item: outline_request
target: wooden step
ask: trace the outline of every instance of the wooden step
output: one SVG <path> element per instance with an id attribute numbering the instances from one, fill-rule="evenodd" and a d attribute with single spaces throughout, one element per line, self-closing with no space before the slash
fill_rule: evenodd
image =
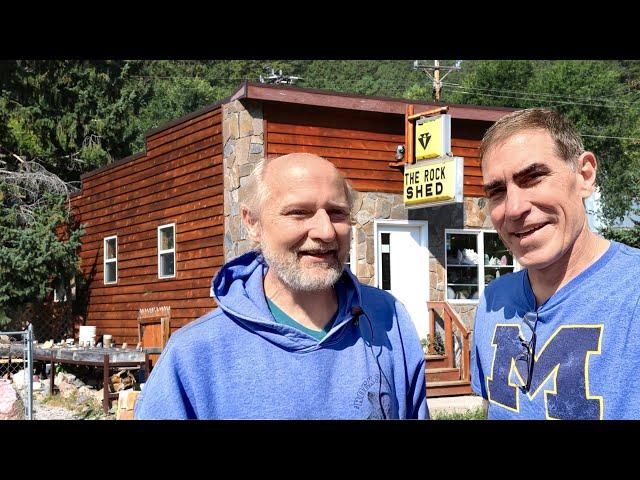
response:
<path id="1" fill-rule="evenodd" d="M 447 368 L 447 355 L 425 355 L 426 365 L 426 369 L 439 368 Z"/>
<path id="2" fill-rule="evenodd" d="M 460 395 L 468 395 L 473 393 L 469 381 L 457 380 L 455 381 L 440 381 L 427 383 L 427 397 L 431 398 L 436 397 L 440 397 Z"/>
<path id="3" fill-rule="evenodd" d="M 460 380 L 461 374 L 460 369 L 456 368 L 428 368 L 425 370 L 426 376 L 426 381 L 428 385 L 432 382 L 453 381 Z"/>

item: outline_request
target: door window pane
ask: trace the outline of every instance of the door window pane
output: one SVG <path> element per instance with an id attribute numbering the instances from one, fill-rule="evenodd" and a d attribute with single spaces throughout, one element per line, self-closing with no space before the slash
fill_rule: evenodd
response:
<path id="1" fill-rule="evenodd" d="M 380 244 L 381 250 L 381 284 L 383 289 L 388 291 L 391 290 L 390 261 L 390 233 L 381 233 L 381 240 Z"/>

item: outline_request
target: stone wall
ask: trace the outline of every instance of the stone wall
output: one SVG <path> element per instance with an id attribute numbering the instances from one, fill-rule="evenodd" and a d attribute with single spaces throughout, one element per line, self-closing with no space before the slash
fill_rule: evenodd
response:
<path id="1" fill-rule="evenodd" d="M 374 220 L 379 219 L 407 220 L 407 211 L 403 203 L 402 195 L 386 193 L 364 192 L 357 192 L 354 203 L 353 214 L 356 242 L 356 275 L 363 284 L 374 285 L 375 279 L 374 232 Z"/>
<path id="2" fill-rule="evenodd" d="M 242 188 L 246 183 L 247 176 L 252 172 L 255 165 L 264 155 L 264 140 L 263 117 L 261 105 L 256 102 L 246 100 L 223 104 L 223 132 L 224 208 L 225 226 L 224 245 L 225 262 L 251 249 L 252 245 L 245 232 L 242 225 L 239 206 L 242 199 Z"/>

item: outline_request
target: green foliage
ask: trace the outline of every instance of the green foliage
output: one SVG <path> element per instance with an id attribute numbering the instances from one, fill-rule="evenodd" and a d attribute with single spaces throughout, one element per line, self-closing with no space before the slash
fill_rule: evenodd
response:
<path id="1" fill-rule="evenodd" d="M 77 180 L 80 174 L 129 154 L 130 144 L 138 135 L 136 115 L 148 95 L 148 87 L 132 75 L 144 64 L 136 61 L 42 61 L 20 60 L 1 63 L 0 70 L 0 122 L 5 126 L 0 128 L 0 144 L 4 150 L 17 154 L 27 161 L 35 160 L 66 181 Z"/>
<path id="2" fill-rule="evenodd" d="M 535 71 L 534 62 L 530 61 L 507 60 L 503 61 L 462 62 L 463 74 L 460 80 L 458 88 L 443 88 L 443 100 L 454 103 L 524 108 L 524 103 L 519 100 L 520 92 L 527 91 Z"/>
<path id="3" fill-rule="evenodd" d="M 59 279 L 68 285 L 69 281 L 79 270 L 79 261 L 76 252 L 80 244 L 79 238 L 82 232 L 79 228 L 71 228 L 67 239 L 63 241 L 58 236 L 57 229 L 72 224 L 65 197 L 45 194 L 43 203 L 34 210 L 32 219 L 26 221 L 17 214 L 21 205 L 15 195 L 15 191 L 5 184 L 1 184 L 0 217 L 0 312 L 4 312 L 4 319 L 0 318 L 0 325 L 8 323 L 8 317 L 15 320 L 21 310 L 29 303 L 42 303 L 51 291 L 53 279 Z"/>
<path id="4" fill-rule="evenodd" d="M 424 351 L 427 353 L 431 350 L 437 355 L 444 355 L 445 351 L 444 341 L 440 333 L 436 331 L 435 333 L 428 336 L 428 338 L 423 338 L 420 340 Z M 430 341 L 432 344 L 430 349 Z"/>
<path id="5" fill-rule="evenodd" d="M 489 60 L 485 61 L 464 61 L 456 81 L 449 77 L 444 81 L 442 100 L 453 103 L 519 108 L 546 107 L 562 112 L 577 128 L 584 138 L 585 148 L 594 152 L 598 160 L 598 183 L 600 187 L 604 223 L 611 224 L 625 217 L 640 198 L 640 104 L 637 100 L 640 87 L 640 61 L 541 61 L 519 60 Z M 404 93 L 408 98 L 430 100 L 431 82 L 421 82 L 408 88 Z"/>
<path id="6" fill-rule="evenodd" d="M 601 232 L 605 238 L 623 243 L 636 248 L 640 248 L 640 221 L 633 221 L 634 226 L 629 228 L 613 227 L 604 227 Z"/>

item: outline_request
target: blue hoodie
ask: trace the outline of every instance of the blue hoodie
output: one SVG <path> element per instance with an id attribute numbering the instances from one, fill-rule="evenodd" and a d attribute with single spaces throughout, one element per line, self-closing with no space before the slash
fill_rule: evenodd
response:
<path id="1" fill-rule="evenodd" d="M 347 269 L 335 285 L 339 306 L 333 326 L 321 342 L 295 328 L 275 322 L 265 300 L 263 281 L 267 268 L 261 255 L 249 252 L 227 263 L 213 279 L 212 290 L 219 307 L 173 334 L 157 363 L 136 404 L 135 419 L 320 419 L 429 418 L 426 400 L 424 355 L 414 326 L 403 305 L 385 291 L 362 285 Z M 353 316 L 354 307 L 358 307 L 364 313 Z"/>

